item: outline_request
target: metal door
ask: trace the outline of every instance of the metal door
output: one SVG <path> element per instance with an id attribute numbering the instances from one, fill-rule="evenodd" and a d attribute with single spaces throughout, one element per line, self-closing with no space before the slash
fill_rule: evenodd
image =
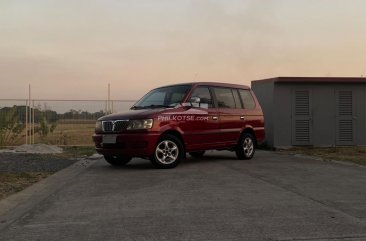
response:
<path id="1" fill-rule="evenodd" d="M 336 101 L 336 145 L 355 145 L 355 119 L 356 119 L 355 115 L 354 100 L 354 96 L 352 90 L 336 90 L 335 96 L 336 98 L 335 103 Z"/>
<path id="2" fill-rule="evenodd" d="M 313 143 L 312 128 L 313 130 L 312 123 L 312 113 L 311 109 L 312 104 L 311 97 L 311 90 L 294 90 L 293 93 L 292 117 L 292 145 L 300 145 L 298 146 L 307 145 L 312 145 Z"/>

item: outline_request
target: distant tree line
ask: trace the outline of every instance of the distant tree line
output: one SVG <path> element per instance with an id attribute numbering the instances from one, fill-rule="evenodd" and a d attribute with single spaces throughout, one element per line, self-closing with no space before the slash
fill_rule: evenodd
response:
<path id="1" fill-rule="evenodd" d="M 91 113 L 87 111 L 80 110 L 76 110 L 72 109 L 67 112 L 60 114 L 55 111 L 51 110 L 42 110 L 38 108 L 34 108 L 34 122 L 39 123 L 45 120 L 49 123 L 53 123 L 63 119 L 76 119 L 80 120 L 82 119 L 86 119 L 90 120 L 97 119 L 107 114 L 102 110 L 97 112 Z M 4 116 L 9 113 L 12 113 L 12 116 L 16 116 L 18 122 L 26 123 L 26 106 L 14 106 L 12 107 L 6 107 L 0 108 L 0 115 Z"/>
<path id="2" fill-rule="evenodd" d="M 61 119 L 80 119 L 95 120 L 107 114 L 103 111 L 102 110 L 98 112 L 91 113 L 87 111 L 77 110 L 71 109 L 71 110 L 63 114 L 57 114 L 58 118 Z"/>

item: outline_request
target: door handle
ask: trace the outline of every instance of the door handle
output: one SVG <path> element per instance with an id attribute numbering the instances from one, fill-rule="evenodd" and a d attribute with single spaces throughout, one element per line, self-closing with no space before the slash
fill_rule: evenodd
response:
<path id="1" fill-rule="evenodd" d="M 244 116 L 240 116 L 240 119 L 243 120 L 244 120 Z"/>
<path id="2" fill-rule="evenodd" d="M 213 116 L 212 119 L 214 120 L 218 120 L 218 117 L 217 116 Z"/>

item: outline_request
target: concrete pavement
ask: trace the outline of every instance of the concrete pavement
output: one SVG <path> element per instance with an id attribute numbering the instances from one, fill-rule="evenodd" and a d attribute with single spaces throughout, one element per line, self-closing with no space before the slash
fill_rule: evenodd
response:
<path id="1" fill-rule="evenodd" d="M 247 161 L 236 160 L 234 153 L 213 151 L 201 158 L 188 158 L 175 169 L 165 170 L 154 169 L 148 160 L 135 159 L 125 168 L 113 168 L 102 160 L 86 161 L 74 165 L 27 189 L 0 202 L 0 240 L 170 240 L 333 240 L 366 240 L 366 168 L 285 155 L 281 155 L 264 151 L 258 151 L 254 159 Z"/>

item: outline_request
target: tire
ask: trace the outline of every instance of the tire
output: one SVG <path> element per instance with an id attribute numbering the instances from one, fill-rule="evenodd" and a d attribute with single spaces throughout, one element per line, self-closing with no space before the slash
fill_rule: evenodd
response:
<path id="1" fill-rule="evenodd" d="M 206 151 L 197 151 L 195 152 L 189 152 L 189 154 L 193 157 L 194 157 L 198 158 L 203 156 L 205 152 Z"/>
<path id="2" fill-rule="evenodd" d="M 155 147 L 154 153 L 152 157 L 150 159 L 153 165 L 158 168 L 164 169 L 173 168 L 177 166 L 183 158 L 184 154 L 184 150 L 181 140 L 176 137 L 172 135 L 167 134 L 162 136 L 161 137 Z"/>
<path id="3" fill-rule="evenodd" d="M 110 164 L 114 166 L 123 166 L 127 164 L 132 158 L 131 157 L 121 156 L 104 156 L 104 159 Z"/>
<path id="4" fill-rule="evenodd" d="M 249 133 L 243 133 L 241 137 L 235 150 L 236 152 L 237 158 L 241 160 L 246 160 L 250 159 L 254 156 L 255 152 L 255 138 Z"/>

